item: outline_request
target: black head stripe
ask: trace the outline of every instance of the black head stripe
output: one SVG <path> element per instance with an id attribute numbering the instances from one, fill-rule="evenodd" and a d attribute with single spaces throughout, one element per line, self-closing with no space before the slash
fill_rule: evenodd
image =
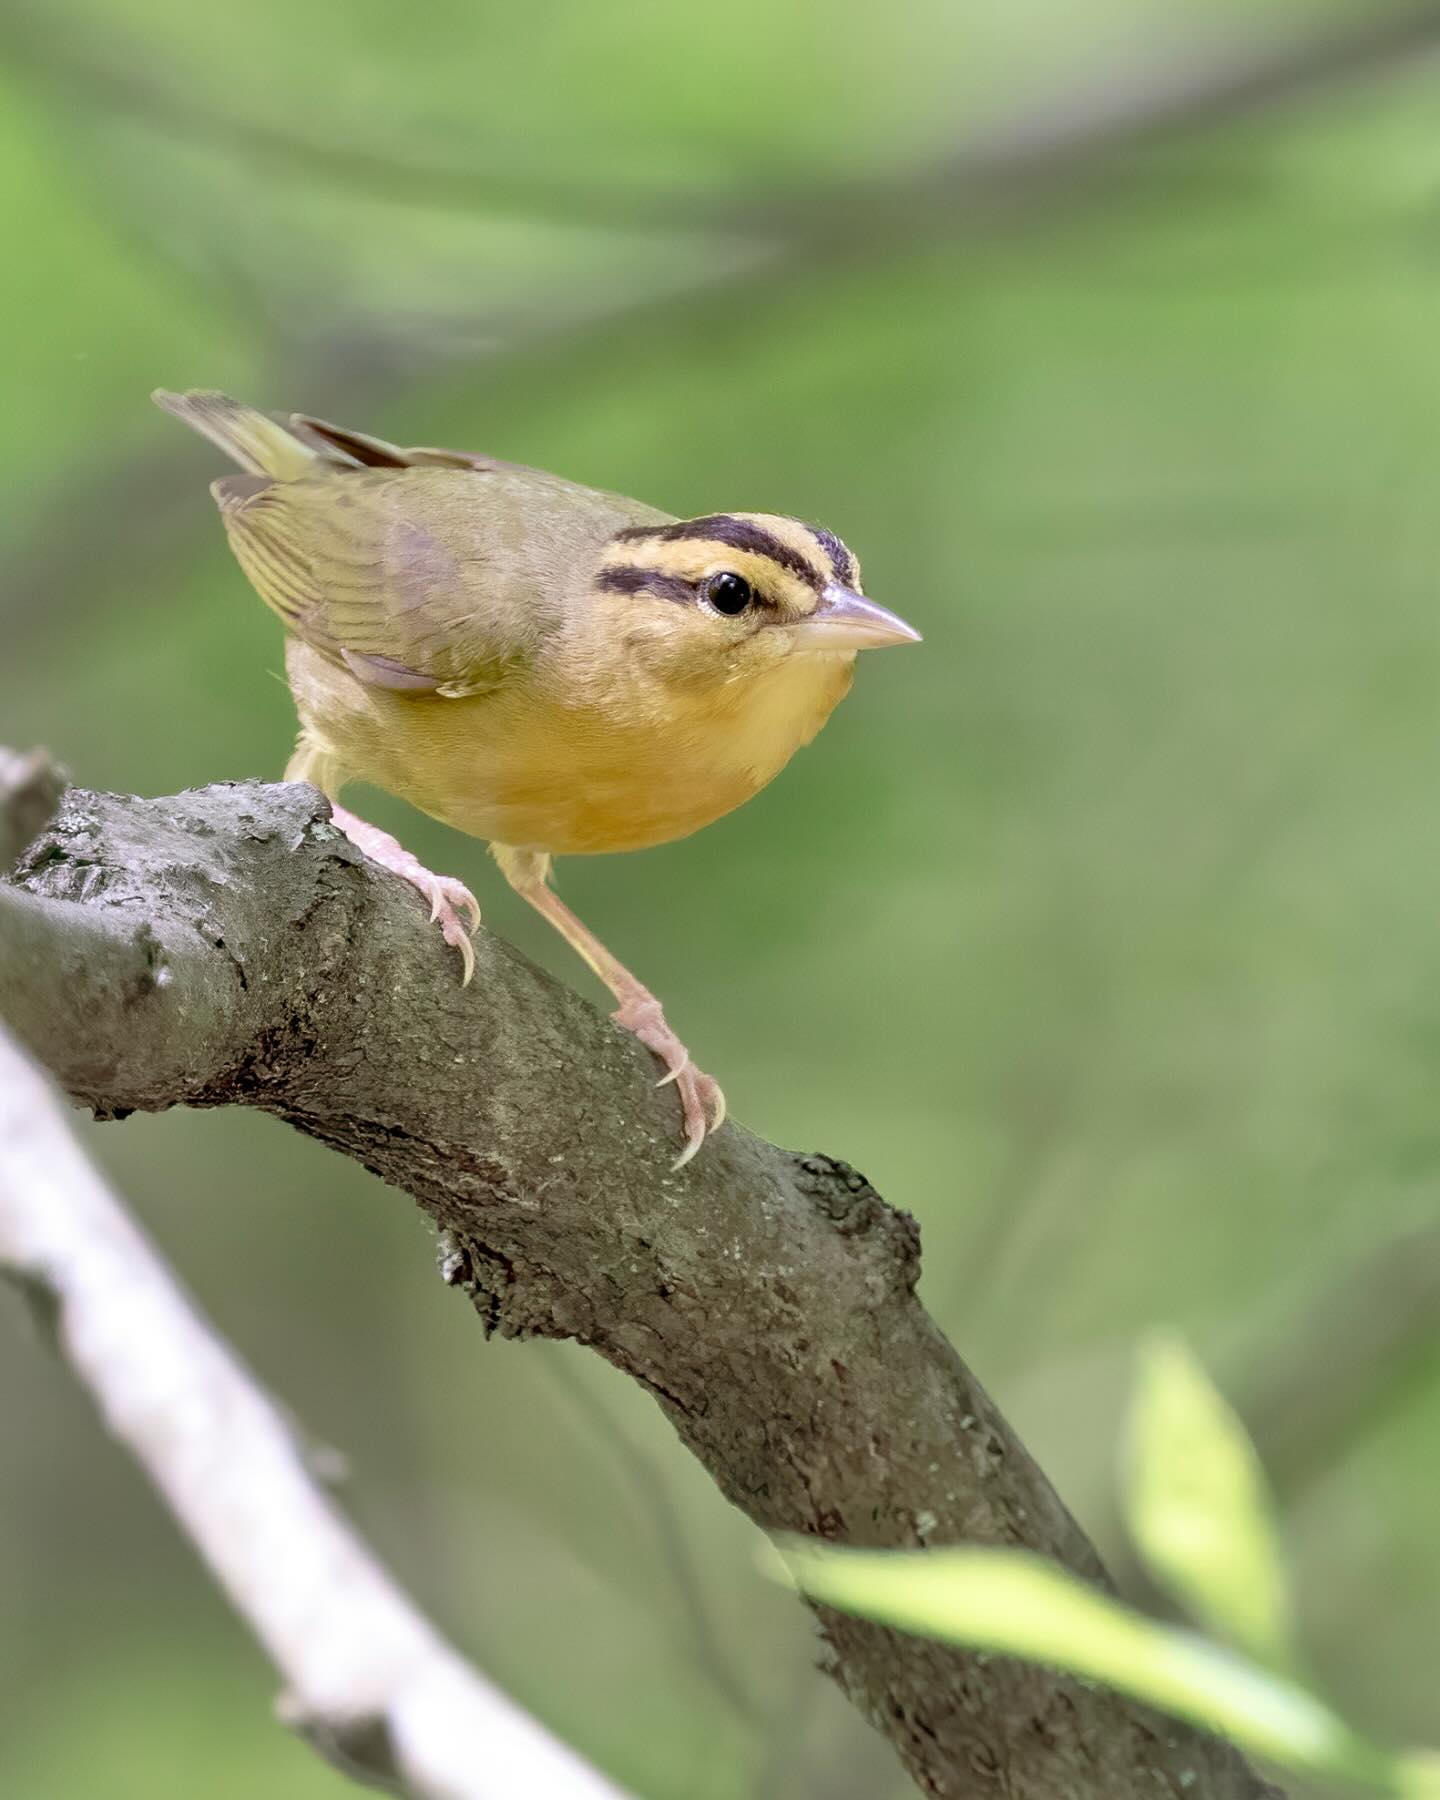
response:
<path id="1" fill-rule="evenodd" d="M 835 534 L 823 528 L 811 526 L 810 530 L 830 561 L 834 581 L 845 587 L 853 586 L 856 572 L 854 560 L 847 548 Z"/>
<path id="2" fill-rule="evenodd" d="M 803 555 L 754 522 L 729 515 L 709 515 L 660 527 L 638 527 L 625 529 L 615 535 L 622 542 L 693 540 L 699 542 L 716 543 L 764 557 L 818 591 L 825 585 L 825 575 Z"/>
<path id="3" fill-rule="evenodd" d="M 664 599 L 681 603 L 691 603 L 696 597 L 693 585 L 684 579 L 662 571 L 633 566 L 601 567 L 595 578 L 597 586 L 605 591 L 622 594 L 633 594 L 643 591 Z"/>

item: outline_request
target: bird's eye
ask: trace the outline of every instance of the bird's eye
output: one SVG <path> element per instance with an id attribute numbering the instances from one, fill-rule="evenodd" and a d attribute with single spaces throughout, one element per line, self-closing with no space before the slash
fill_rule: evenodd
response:
<path id="1" fill-rule="evenodd" d="M 726 571 L 712 576 L 706 584 L 706 597 L 715 610 L 726 616 L 739 616 L 752 604 L 754 596 L 750 583 L 737 573 Z"/>

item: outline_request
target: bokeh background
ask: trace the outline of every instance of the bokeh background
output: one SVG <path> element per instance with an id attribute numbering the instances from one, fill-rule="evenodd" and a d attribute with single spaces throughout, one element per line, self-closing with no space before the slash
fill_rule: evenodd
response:
<path id="1" fill-rule="evenodd" d="M 82 783 L 147 792 L 281 770 L 292 730 L 276 628 L 227 557 L 205 488 L 220 461 L 147 404 L 151 386 L 213 385 L 399 438 L 479 447 L 687 513 L 754 506 L 823 519 L 861 551 L 869 590 L 923 627 L 924 649 L 871 659 L 824 737 L 752 806 L 681 846 L 562 869 L 571 902 L 653 984 L 744 1122 L 781 1142 L 845 1155 L 924 1225 L 924 1296 L 1122 1571 L 1113 1495 L 1117 1436 L 1136 1337 L 1160 1320 L 1189 1333 L 1256 1430 L 1279 1487 L 1315 1672 L 1358 1721 L 1394 1741 L 1439 1739 L 1440 1099 L 1440 72 L 1426 19 L 1398 49 L 1384 8 L 1226 0 L 909 0 L 663 7 L 622 0 L 291 1 L 7 0 L 0 14 L 1 323 L 0 740 L 50 745 Z M 177 1113 L 84 1132 L 203 1304 L 296 1414 L 351 1461 L 348 1505 L 397 1571 L 484 1670 L 642 1795 L 659 1800 L 900 1800 L 890 1753 L 820 1680 L 805 1616 L 756 1572 L 756 1535 L 689 1464 L 646 1399 L 574 1346 L 493 1344 L 435 1276 L 429 1231 L 404 1199 L 267 1118 Z M 0 1779 L 7 1800 L 332 1799 L 351 1791 L 269 1720 L 272 1676 L 63 1372 L 27 1342 L 18 1305 L 0 1317 Z M 480 890 L 489 923 L 573 983 L 586 977 L 492 874 L 482 848 L 370 795 L 373 815 Z"/>

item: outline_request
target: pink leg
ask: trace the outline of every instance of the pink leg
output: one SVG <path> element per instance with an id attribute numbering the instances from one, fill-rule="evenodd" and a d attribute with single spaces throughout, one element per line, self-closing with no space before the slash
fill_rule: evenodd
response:
<path id="1" fill-rule="evenodd" d="M 333 822 L 364 855 L 414 886 L 431 905 L 431 922 L 439 924 L 445 941 L 460 952 L 463 968 L 462 985 L 468 985 L 473 975 L 475 960 L 470 938 L 480 922 L 480 905 L 467 887 L 456 879 L 433 874 L 389 834 L 365 822 L 338 804 L 336 798 L 346 775 L 338 759 L 303 733 L 285 771 L 285 780 L 310 782 L 331 800 Z M 461 913 L 470 915 L 468 927 Z"/>
<path id="2" fill-rule="evenodd" d="M 438 923 L 446 943 L 459 950 L 463 966 L 462 985 L 468 985 L 473 976 L 475 961 L 471 938 L 481 918 L 479 903 L 467 886 L 455 878 L 434 874 L 401 846 L 393 836 L 360 819 L 341 806 L 332 805 L 333 822 L 364 855 L 414 886 L 431 905 L 430 921 Z M 468 926 L 462 914 L 469 916 Z"/>
<path id="3" fill-rule="evenodd" d="M 669 1070 L 659 1085 L 674 1083 L 681 1100 L 685 1130 L 685 1146 L 672 1167 L 679 1169 L 695 1155 L 709 1133 L 719 1128 L 727 1115 L 724 1094 L 714 1079 L 695 1068 L 683 1043 L 668 1025 L 659 1000 L 620 963 L 546 884 L 551 860 L 546 855 L 495 845 L 491 850 L 510 885 L 559 931 L 620 1002 L 612 1017 L 617 1024 L 633 1033 Z"/>

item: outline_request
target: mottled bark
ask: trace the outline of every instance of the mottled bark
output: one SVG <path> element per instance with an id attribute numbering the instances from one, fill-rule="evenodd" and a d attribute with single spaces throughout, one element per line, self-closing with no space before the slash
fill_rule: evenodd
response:
<path id="1" fill-rule="evenodd" d="M 307 787 L 242 783 L 153 800 L 73 791 L 0 893 L 0 1014 L 74 1097 L 108 1118 L 136 1109 L 243 1104 L 274 1113 L 409 1192 L 452 1241 L 445 1276 L 470 1296 L 487 1332 L 577 1338 L 646 1387 L 725 1494 L 763 1528 L 886 1547 L 965 1542 L 1029 1546 L 1095 1582 L 1105 1580 L 1094 1551 L 1017 1438 L 918 1302 L 919 1231 L 842 1162 L 784 1152 L 728 1125 L 686 1170 L 672 1174 L 678 1106 L 640 1047 L 501 941 L 481 932 L 474 985 L 461 989 L 453 960 L 411 888 L 366 864 L 328 821 L 328 803 Z M 851 1699 L 890 1738 L 920 1788 L 932 1796 L 1208 1800 L 1273 1793 L 1231 1749 L 1115 1697 L 1006 1660 L 976 1657 L 820 1610 L 829 1668 Z"/>

